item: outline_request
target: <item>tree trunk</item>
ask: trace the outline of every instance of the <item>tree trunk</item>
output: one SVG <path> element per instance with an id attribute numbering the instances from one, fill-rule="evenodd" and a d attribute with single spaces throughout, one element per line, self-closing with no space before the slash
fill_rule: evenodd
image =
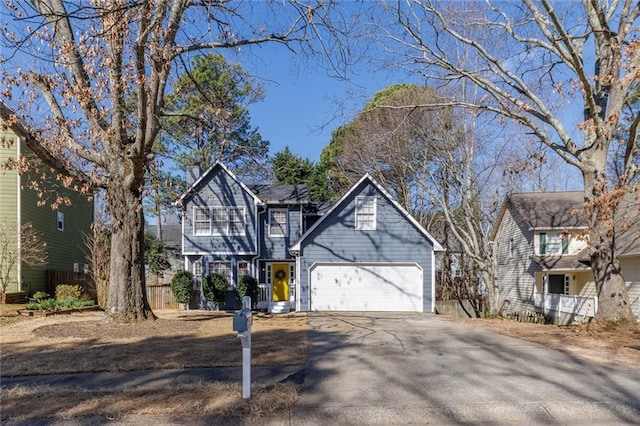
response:
<path id="1" fill-rule="evenodd" d="M 583 179 L 585 191 L 585 213 L 589 219 L 589 227 L 591 268 L 593 273 L 598 301 L 598 307 L 595 318 L 598 322 L 606 322 L 624 320 L 635 320 L 630 303 L 626 284 L 620 268 L 616 243 L 616 233 L 625 227 L 624 218 L 619 218 L 617 214 L 627 190 L 608 189 L 606 184 L 607 180 L 599 171 L 606 169 L 606 153 L 603 149 L 594 153 L 592 157 L 584 163 L 595 165 L 593 167 L 583 169 Z M 600 142 L 599 146 L 606 145 Z"/>
<path id="2" fill-rule="evenodd" d="M 590 235 L 593 242 L 591 256 L 591 266 L 594 277 L 598 302 L 598 307 L 595 320 L 605 322 L 635 319 L 630 304 L 626 283 L 621 271 L 615 244 L 615 234 L 611 235 L 611 231 L 596 228 Z"/>
<path id="3" fill-rule="evenodd" d="M 111 247 L 110 280 L 109 296 L 107 304 L 106 315 L 108 320 L 120 322 L 131 322 L 155 318 L 149 306 L 146 295 L 144 265 L 144 217 L 140 189 L 134 184 L 135 189 L 128 188 L 116 182 L 109 189 L 107 204 L 113 224 L 113 229 Z"/>

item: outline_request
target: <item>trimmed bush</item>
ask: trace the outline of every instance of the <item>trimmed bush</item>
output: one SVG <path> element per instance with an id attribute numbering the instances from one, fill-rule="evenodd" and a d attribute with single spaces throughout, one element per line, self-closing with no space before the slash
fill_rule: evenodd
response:
<path id="1" fill-rule="evenodd" d="M 185 304 L 190 302 L 193 292 L 193 274 L 188 271 L 181 270 L 181 271 L 176 272 L 171 281 L 170 285 L 172 292 L 178 303 L 183 303 Z"/>
<path id="2" fill-rule="evenodd" d="M 257 305 L 259 294 L 258 282 L 255 278 L 249 275 L 244 275 L 239 278 L 237 288 L 238 294 L 241 299 L 245 296 L 250 296 L 251 298 L 252 309 Z"/>
<path id="3" fill-rule="evenodd" d="M 62 284 L 56 285 L 55 294 L 55 300 L 62 301 L 70 299 L 79 299 L 82 293 L 82 287 L 78 285 Z"/>
<path id="4" fill-rule="evenodd" d="M 226 276 L 218 273 L 207 275 L 203 281 L 203 292 L 207 300 L 212 300 L 219 304 L 224 302 L 229 284 L 227 280 Z"/>
<path id="5" fill-rule="evenodd" d="M 50 298 L 49 294 L 46 293 L 42 291 L 38 291 L 33 294 L 33 299 L 37 300 L 35 301 L 39 301 Z"/>

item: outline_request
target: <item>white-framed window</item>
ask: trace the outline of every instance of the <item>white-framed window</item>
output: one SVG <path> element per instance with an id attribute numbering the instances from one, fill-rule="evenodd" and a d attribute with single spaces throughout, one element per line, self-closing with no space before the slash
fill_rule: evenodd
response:
<path id="1" fill-rule="evenodd" d="M 269 219 L 269 236 L 274 237 L 283 237 L 287 235 L 288 224 L 287 223 L 287 210 L 282 210 L 270 210 Z"/>
<path id="2" fill-rule="evenodd" d="M 356 205 L 355 216 L 355 228 L 359 230 L 376 230 L 376 197 L 368 196 L 358 196 L 355 201 Z"/>
<path id="3" fill-rule="evenodd" d="M 194 228 L 193 231 L 194 235 L 207 235 L 211 234 L 211 213 L 209 208 L 205 207 L 194 207 L 193 212 L 193 224 Z"/>
<path id="4" fill-rule="evenodd" d="M 244 217 L 245 210 L 242 208 L 235 207 L 233 208 L 229 208 L 228 213 L 228 235 L 244 235 L 245 222 Z"/>
<path id="5" fill-rule="evenodd" d="M 211 207 L 211 224 L 212 234 L 217 235 L 223 235 L 227 234 L 228 213 L 226 207 Z"/>
<path id="6" fill-rule="evenodd" d="M 571 237 L 567 232 L 539 232 L 538 237 L 537 254 L 542 255 L 558 255 L 569 254 Z"/>
<path id="7" fill-rule="evenodd" d="M 226 277 L 229 284 L 233 283 L 232 282 L 232 275 L 231 262 L 227 261 L 214 261 L 209 263 L 209 268 L 208 270 L 209 274 L 221 274 Z"/>
<path id="8" fill-rule="evenodd" d="M 193 231 L 194 235 L 245 235 L 245 207 L 194 207 L 193 214 Z"/>
<path id="9" fill-rule="evenodd" d="M 250 275 L 250 273 L 249 262 L 244 261 L 240 261 L 237 263 L 238 277 L 246 276 L 244 275 Z"/>
<path id="10" fill-rule="evenodd" d="M 64 213 L 58 210 L 56 216 L 57 222 L 56 226 L 58 231 L 64 231 Z"/>
<path id="11" fill-rule="evenodd" d="M 195 261 L 193 264 L 193 273 L 194 277 L 198 278 L 202 277 L 202 265 L 201 261 Z"/>
<path id="12" fill-rule="evenodd" d="M 543 255 L 547 254 L 547 234 L 545 233 L 540 233 L 539 236 L 539 255 Z"/>
<path id="13" fill-rule="evenodd" d="M 561 237 L 562 241 L 562 254 L 569 254 L 569 248 L 571 237 L 570 239 L 570 234 L 566 233 L 562 233 Z"/>

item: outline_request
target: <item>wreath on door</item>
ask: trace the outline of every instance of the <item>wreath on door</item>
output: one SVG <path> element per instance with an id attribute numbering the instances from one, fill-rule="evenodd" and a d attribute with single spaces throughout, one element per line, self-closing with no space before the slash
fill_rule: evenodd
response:
<path id="1" fill-rule="evenodd" d="M 280 269 L 275 272 L 275 277 L 279 280 L 281 280 L 285 278 L 286 276 L 286 272 L 282 269 Z"/>

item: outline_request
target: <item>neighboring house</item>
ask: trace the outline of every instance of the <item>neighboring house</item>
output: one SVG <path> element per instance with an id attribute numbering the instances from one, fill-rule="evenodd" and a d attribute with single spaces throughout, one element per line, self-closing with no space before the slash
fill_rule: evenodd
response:
<path id="1" fill-rule="evenodd" d="M 236 283 L 239 276 L 247 274 L 256 277 L 262 289 L 259 307 L 278 312 L 294 309 L 301 311 L 401 311 L 434 312 L 434 250 L 441 250 L 440 245 L 378 184 L 367 174 L 334 206 L 318 205 L 309 200 L 305 185 L 265 185 L 247 186 L 219 162 L 201 175 L 191 170 L 189 188 L 177 201 L 182 210 L 183 240 L 182 244 L 186 270 L 192 270 L 197 279 L 215 272 L 225 274 L 231 283 Z"/>
<path id="2" fill-rule="evenodd" d="M 146 281 L 147 285 L 151 285 L 156 283 L 160 285 L 168 285 L 176 271 L 183 269 L 184 262 L 181 249 L 182 237 L 182 224 L 163 224 L 161 227 L 161 239 L 164 245 L 163 247 L 170 265 L 170 269 L 163 271 L 157 278 L 154 274 L 147 270 Z M 145 225 L 145 234 L 150 234 L 157 238 L 157 224 Z"/>
<path id="3" fill-rule="evenodd" d="M 584 203 L 584 192 L 554 192 L 550 193 L 523 193 L 509 195 L 503 205 L 492 235 L 497 277 L 500 294 L 501 309 L 506 312 L 525 311 L 541 311 L 565 324 L 577 320 L 581 321 L 594 316 L 597 309 L 596 291 L 588 253 L 587 222 L 580 212 Z M 640 237 L 638 225 L 640 216 L 638 201 L 627 201 L 623 203 L 617 216 L 618 233 L 617 242 L 622 272 L 626 280 L 633 311 L 640 320 Z"/>
<path id="4" fill-rule="evenodd" d="M 5 105 L 0 102 L 0 141 L 0 225 L 18 230 L 24 223 L 31 223 L 34 229 L 43 235 L 43 240 L 46 244 L 48 255 L 47 263 L 41 266 L 31 267 L 21 262 L 12 270 L 13 277 L 6 292 L 15 292 L 24 291 L 28 297 L 37 291 L 46 291 L 46 270 L 85 272 L 88 268 L 84 235 L 90 235 L 94 209 L 92 199 L 72 189 L 63 186 L 52 171 L 43 165 L 27 147 L 25 140 L 32 137 L 20 122 L 16 123 L 9 119 L 14 113 Z M 9 161 L 16 161 L 23 156 L 30 164 L 30 171 L 21 176 L 15 169 L 3 167 Z M 55 209 L 51 207 L 55 199 L 70 200 L 70 205 L 61 202 Z M 39 188 L 35 191 L 29 184 L 35 180 Z M 20 243 L 16 238 L 15 251 Z"/>

